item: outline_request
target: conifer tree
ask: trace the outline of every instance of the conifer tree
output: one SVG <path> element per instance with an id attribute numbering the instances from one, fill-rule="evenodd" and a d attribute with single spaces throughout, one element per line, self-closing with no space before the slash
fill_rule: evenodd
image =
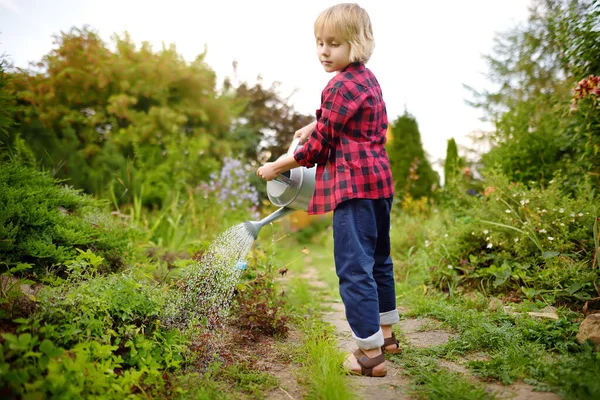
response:
<path id="1" fill-rule="evenodd" d="M 417 122 L 416 119 L 405 110 L 404 114 L 398 118 L 392 124 L 392 129 L 395 135 L 387 147 L 391 165 L 397 196 L 402 197 L 408 194 L 416 199 L 426 196 L 428 197 L 432 196 L 433 189 L 439 185 L 439 176 L 433 169 L 427 158 L 423 148 Z M 408 179 L 412 165 L 417 167 L 412 179 Z"/>
<path id="2" fill-rule="evenodd" d="M 445 163 L 444 164 L 444 181 L 446 186 L 451 183 L 458 173 L 460 169 L 463 165 L 462 159 L 458 155 L 458 151 L 456 143 L 453 137 L 448 140 Z"/>

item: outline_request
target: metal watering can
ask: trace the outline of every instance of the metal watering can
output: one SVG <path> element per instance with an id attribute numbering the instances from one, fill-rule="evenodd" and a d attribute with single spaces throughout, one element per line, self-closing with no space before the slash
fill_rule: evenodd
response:
<path id="1" fill-rule="evenodd" d="M 267 182 L 266 187 L 268 197 L 272 204 L 281 208 L 259 221 L 245 221 L 244 224 L 249 234 L 256 239 L 261 228 L 265 225 L 283 217 L 296 210 L 302 210 L 307 211 L 315 189 L 315 174 L 316 168 L 296 167 L 280 175 L 273 180 Z M 299 143 L 299 138 L 295 138 L 289 147 L 287 152 L 287 156 L 293 156 L 296 150 L 302 147 Z"/>

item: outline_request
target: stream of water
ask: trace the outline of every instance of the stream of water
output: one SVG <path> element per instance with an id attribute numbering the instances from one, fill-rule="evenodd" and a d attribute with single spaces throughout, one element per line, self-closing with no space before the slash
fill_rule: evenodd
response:
<path id="1" fill-rule="evenodd" d="M 245 267 L 245 261 L 254 240 L 253 236 L 249 233 L 243 222 L 228 229 L 214 240 L 198 262 L 190 267 L 179 284 L 179 290 L 171 290 L 171 296 L 167 305 L 164 321 L 167 326 L 175 326 L 183 329 L 192 321 L 203 321 L 209 326 L 218 327 L 228 313 L 235 288 Z"/>

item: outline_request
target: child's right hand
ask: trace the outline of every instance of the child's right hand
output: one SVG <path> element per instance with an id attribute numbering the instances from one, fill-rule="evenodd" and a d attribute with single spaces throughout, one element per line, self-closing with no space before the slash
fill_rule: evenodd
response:
<path id="1" fill-rule="evenodd" d="M 298 143 L 302 144 L 306 142 L 311 134 L 315 128 L 316 124 L 316 121 L 313 122 L 296 131 L 294 135 L 294 138 L 300 138 Z"/>

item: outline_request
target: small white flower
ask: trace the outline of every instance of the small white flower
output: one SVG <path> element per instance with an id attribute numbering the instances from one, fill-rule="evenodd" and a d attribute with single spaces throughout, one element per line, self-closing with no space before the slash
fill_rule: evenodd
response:
<path id="1" fill-rule="evenodd" d="M 553 241 L 555 239 L 553 237 L 549 236 L 547 237 L 549 241 Z"/>
<path id="2" fill-rule="evenodd" d="M 505 212 L 506 213 L 510 214 L 512 212 L 508 209 L 506 209 Z"/>
<path id="3" fill-rule="evenodd" d="M 517 242 L 519 241 L 519 238 L 515 238 L 514 241 Z"/>
<path id="4" fill-rule="evenodd" d="M 561 226 L 565 226 L 565 224 L 561 222 L 560 225 Z"/>
<path id="5" fill-rule="evenodd" d="M 530 204 L 528 203 L 530 202 L 528 198 L 526 201 L 525 199 L 525 203 L 528 204 Z"/>
<path id="6" fill-rule="evenodd" d="M 544 209 L 540 212 L 543 213 L 547 213 L 547 211 L 548 210 Z"/>
<path id="7" fill-rule="evenodd" d="M 523 207 L 526 203 L 525 200 L 521 200 L 520 203 Z"/>
<path id="8" fill-rule="evenodd" d="M 473 233 L 472 231 L 472 235 L 475 235 L 474 231 Z"/>
<path id="9" fill-rule="evenodd" d="M 429 240 L 425 240 L 424 245 L 425 243 L 425 247 L 428 247 L 430 245 L 430 241 Z"/>
<path id="10" fill-rule="evenodd" d="M 554 182 L 554 180 L 552 180 L 548 182 L 550 183 L 548 184 L 553 184 Z"/>
<path id="11" fill-rule="evenodd" d="M 488 249 L 490 249 L 494 246 L 493 245 L 492 243 L 488 243 L 487 246 Z"/>
<path id="12" fill-rule="evenodd" d="M 581 217 L 584 215 L 584 214 L 580 212 L 579 214 L 578 212 L 578 216 Z"/>
<path id="13" fill-rule="evenodd" d="M 575 213 L 571 213 L 570 216 L 571 217 L 575 217 Z"/>
<path id="14" fill-rule="evenodd" d="M 445 234 L 444 237 L 447 238 L 448 236 L 448 234 Z"/>
<path id="15" fill-rule="evenodd" d="M 448 265 L 447 268 L 449 269 L 453 269 L 453 266 L 452 265 Z"/>
<path id="16" fill-rule="evenodd" d="M 483 230 L 483 233 L 487 235 L 488 234 L 488 230 L 486 229 L 487 230 Z"/>
<path id="17" fill-rule="evenodd" d="M 542 233 L 546 233 L 546 230 L 544 229 L 542 229 L 538 232 Z"/>
<path id="18" fill-rule="evenodd" d="M 564 213 L 565 209 L 564 211 L 564 208 L 560 208 L 559 212 L 562 213 Z"/>
<path id="19" fill-rule="evenodd" d="M 487 238 L 484 240 L 488 241 L 492 238 L 488 237 L 485 237 Z"/>

